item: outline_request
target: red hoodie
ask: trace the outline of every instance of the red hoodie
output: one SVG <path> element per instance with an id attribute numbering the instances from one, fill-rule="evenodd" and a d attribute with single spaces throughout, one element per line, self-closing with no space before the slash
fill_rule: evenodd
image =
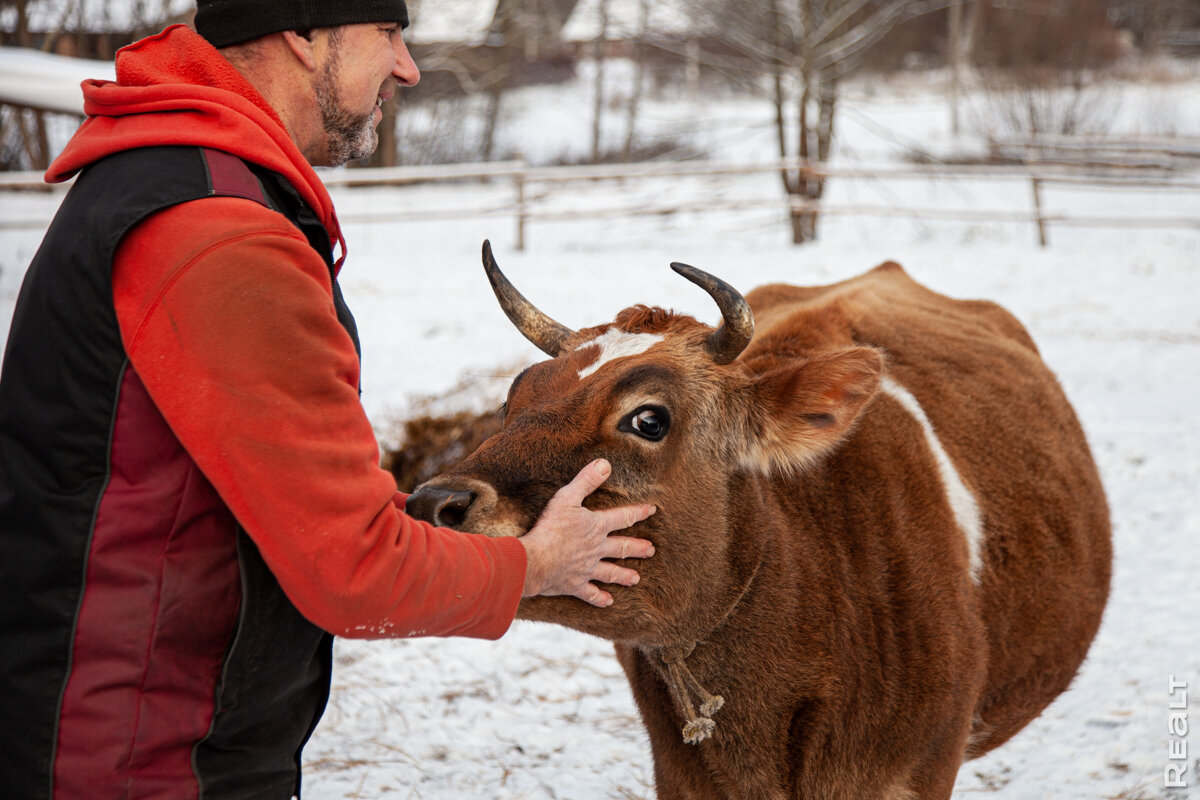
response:
<path id="1" fill-rule="evenodd" d="M 251 201 L 237 198 L 210 198 L 167 208 L 140 224 L 122 241 L 113 267 L 114 304 L 128 358 L 173 432 L 249 534 L 289 598 L 308 619 L 336 635 L 359 637 L 460 635 L 497 639 L 511 625 L 524 583 L 525 550 L 516 538 L 493 539 L 436 528 L 406 516 L 395 504 L 395 480 L 379 467 L 379 448 L 358 397 L 359 365 L 353 343 L 335 316 L 329 270 L 298 229 L 283 216 Z M 285 176 L 314 210 L 344 257 L 345 246 L 330 197 L 265 100 L 214 48 L 187 27 L 175 26 L 120 51 L 116 60 L 117 82 L 89 81 L 83 85 L 88 118 L 46 175 L 49 181 L 62 181 L 94 161 L 122 150 L 155 145 L 194 145 L 223 150 Z"/>

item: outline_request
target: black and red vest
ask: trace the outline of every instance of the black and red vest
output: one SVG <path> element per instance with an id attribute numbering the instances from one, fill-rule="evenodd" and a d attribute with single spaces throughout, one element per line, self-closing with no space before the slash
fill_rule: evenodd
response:
<path id="1" fill-rule="evenodd" d="M 211 196 L 237 196 L 255 200 L 287 216 L 329 266 L 337 316 L 358 347 L 355 325 L 336 285 L 328 233 L 292 187 L 280 176 L 221 152 L 193 147 L 153 147 L 116 154 L 85 168 L 65 198 L 26 274 L 13 317 L 0 380 L 0 797 L 38 800 L 76 796 L 95 798 L 288 798 L 299 794 L 301 749 L 317 724 L 329 695 L 332 637 L 303 618 L 280 588 L 255 547 L 159 415 L 124 351 L 112 298 L 112 263 L 122 237 L 147 216 L 170 206 Z"/>

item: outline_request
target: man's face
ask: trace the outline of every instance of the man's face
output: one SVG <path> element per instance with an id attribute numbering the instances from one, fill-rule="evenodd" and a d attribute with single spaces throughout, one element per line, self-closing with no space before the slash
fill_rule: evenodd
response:
<path id="1" fill-rule="evenodd" d="M 344 26 L 329 31 L 328 54 L 313 86 L 327 141 L 329 165 L 336 166 L 371 155 L 378 145 L 377 127 L 382 118 L 382 103 L 390 100 L 396 91 L 396 84 L 413 85 L 419 80 L 419 73 L 402 40 L 399 26 L 394 23 L 372 23 Z"/>

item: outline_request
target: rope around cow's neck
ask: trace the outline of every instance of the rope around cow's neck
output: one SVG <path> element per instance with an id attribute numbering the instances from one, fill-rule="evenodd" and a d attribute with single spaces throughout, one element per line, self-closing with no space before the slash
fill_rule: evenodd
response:
<path id="1" fill-rule="evenodd" d="M 711 717 L 724 706 L 723 696 L 711 694 L 696 678 L 687 666 L 685 660 L 694 651 L 695 643 L 685 647 L 667 647 L 660 654 L 666 667 L 668 688 L 678 711 L 685 720 L 682 732 L 685 743 L 697 744 L 711 736 L 715 729 L 716 723 Z M 699 715 L 693 705 L 689 691 L 700 699 Z"/>
<path id="2" fill-rule="evenodd" d="M 684 742 L 688 744 L 698 744 L 713 735 L 716 725 L 712 718 L 725 704 L 724 698 L 708 691 L 699 681 L 684 662 L 695 651 L 696 641 L 686 645 L 667 646 L 661 649 L 659 655 L 666 668 L 668 688 L 677 710 L 684 719 L 682 733 Z M 722 625 L 749 590 L 762 566 L 764 556 L 760 556 L 758 562 L 717 625 Z M 692 703 L 690 694 L 695 694 L 700 701 L 699 714 Z"/>

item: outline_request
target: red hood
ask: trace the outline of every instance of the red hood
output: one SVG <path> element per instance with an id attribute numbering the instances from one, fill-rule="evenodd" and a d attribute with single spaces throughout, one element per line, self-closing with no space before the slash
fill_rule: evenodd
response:
<path id="1" fill-rule="evenodd" d="M 345 256 L 345 245 L 329 193 L 289 136 L 281 120 L 252 85 L 205 40 L 185 25 L 177 25 L 119 50 L 116 59 L 116 82 L 89 80 L 82 83 L 87 118 L 45 175 L 47 182 L 63 182 L 89 164 L 114 153 L 140 147 L 167 145 L 205 146 L 225 151 L 285 176 L 313 209 Z"/>

